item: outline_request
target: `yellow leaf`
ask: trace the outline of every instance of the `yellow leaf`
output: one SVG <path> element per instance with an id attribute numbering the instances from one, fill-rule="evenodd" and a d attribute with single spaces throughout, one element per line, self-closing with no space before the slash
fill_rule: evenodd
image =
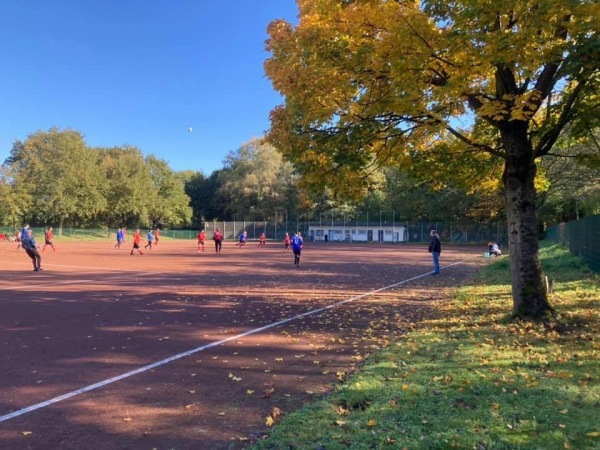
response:
<path id="1" fill-rule="evenodd" d="M 559 412 L 562 414 L 566 414 L 568 413 L 568 409 L 564 409 Z"/>
<path id="2" fill-rule="evenodd" d="M 27 436 L 32 434 L 32 432 L 30 431 L 24 431 L 22 432 L 23 436 Z"/>
<path id="3" fill-rule="evenodd" d="M 251 395 L 256 391 L 248 389 L 247 391 L 246 391 L 248 395 Z"/>
<path id="4" fill-rule="evenodd" d="M 369 427 L 373 427 L 377 426 L 377 421 L 373 419 L 370 420 L 366 422 L 368 423 L 366 425 Z"/>
<path id="5" fill-rule="evenodd" d="M 592 437 L 600 437 L 600 431 L 593 431 L 595 432 L 591 432 L 587 433 L 587 436 Z"/>
<path id="6" fill-rule="evenodd" d="M 410 388 L 411 387 L 407 384 L 403 384 L 402 387 L 403 390 L 409 390 Z"/>
<path id="7" fill-rule="evenodd" d="M 242 378 L 238 377 L 234 377 L 236 376 L 232 377 L 232 380 L 238 382 L 242 380 Z"/>
<path id="8" fill-rule="evenodd" d="M 219 411 L 218 416 L 225 416 L 225 412 L 220 412 Z"/>
<path id="9" fill-rule="evenodd" d="M 275 358 L 275 361 L 280 362 L 284 361 L 283 360 L 283 358 L 279 357 L 281 358 Z"/>
<path id="10" fill-rule="evenodd" d="M 347 425 L 346 424 L 346 422 L 341 420 L 336 420 L 336 425 L 341 426 Z"/>
<path id="11" fill-rule="evenodd" d="M 131 417 L 127 417 L 122 419 L 124 420 L 122 421 L 127 422 L 131 422 L 133 419 Z"/>
<path id="12" fill-rule="evenodd" d="M 270 416 L 267 417 L 265 422 L 267 426 L 273 426 L 274 422 L 274 419 Z"/>
<path id="13" fill-rule="evenodd" d="M 189 393 L 193 394 L 197 391 L 194 390 L 189 390 Z"/>
<path id="14" fill-rule="evenodd" d="M 566 425 L 564 424 L 558 424 L 558 427 L 562 429 L 565 429 L 566 427 Z"/>

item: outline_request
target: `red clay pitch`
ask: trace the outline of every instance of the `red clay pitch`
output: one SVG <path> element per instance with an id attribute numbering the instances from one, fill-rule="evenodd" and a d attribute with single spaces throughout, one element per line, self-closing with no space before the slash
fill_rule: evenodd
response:
<path id="1" fill-rule="evenodd" d="M 305 244 L 300 268 L 293 266 L 293 257 L 277 242 L 260 249 L 254 241 L 242 249 L 227 241 L 219 256 L 209 244 L 204 253 L 196 253 L 196 241 L 162 241 L 153 250 L 131 257 L 129 242 L 119 251 L 111 243 L 57 243 L 57 252 L 43 252 L 42 272 L 34 272 L 28 256 L 13 243 L 0 244 L 0 449 L 242 449 L 269 430 L 264 421 L 276 406 L 286 414 L 328 391 L 341 378 L 356 369 L 370 352 L 401 336 L 412 323 L 434 312 L 431 303 L 446 298 L 449 289 L 459 284 L 482 263 L 480 248 L 444 246 L 441 259 L 442 276 L 428 276 L 433 264 L 425 246 Z M 274 326 L 269 325 L 349 299 L 347 303 Z M 112 379 L 157 362 L 161 365 L 116 381 Z M 26 409 L 69 393 L 69 398 L 30 410 Z M 195 353 L 167 362 L 163 360 L 196 349 Z M 84 393 L 79 391 L 102 381 L 107 383 Z M 201 347 L 224 340 L 230 341 L 205 350 Z M 398 283 L 395 287 L 364 295 Z"/>

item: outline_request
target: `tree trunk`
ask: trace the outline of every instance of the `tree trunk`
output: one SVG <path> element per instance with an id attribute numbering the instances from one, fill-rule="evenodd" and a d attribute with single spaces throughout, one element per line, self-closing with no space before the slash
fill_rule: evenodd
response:
<path id="1" fill-rule="evenodd" d="M 544 317 L 553 311 L 548 302 L 544 281 L 545 277 L 538 255 L 538 226 L 535 207 L 535 191 L 534 182 L 536 170 L 532 147 L 527 135 L 527 123 L 512 120 L 501 127 L 502 140 L 507 154 L 503 176 L 505 198 L 506 204 L 513 302 L 513 313 L 515 317 L 539 319 Z"/>

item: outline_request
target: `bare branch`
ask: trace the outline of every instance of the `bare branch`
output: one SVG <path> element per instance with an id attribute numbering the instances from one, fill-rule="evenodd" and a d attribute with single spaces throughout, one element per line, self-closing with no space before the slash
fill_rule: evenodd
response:
<path id="1" fill-rule="evenodd" d="M 580 81 L 570 95 L 566 102 L 560 117 L 556 125 L 543 135 L 534 150 L 534 156 L 537 157 L 542 156 L 548 153 L 559 137 L 561 132 L 568 123 L 571 117 L 571 113 L 574 105 L 578 99 L 585 85 L 585 81 Z"/>

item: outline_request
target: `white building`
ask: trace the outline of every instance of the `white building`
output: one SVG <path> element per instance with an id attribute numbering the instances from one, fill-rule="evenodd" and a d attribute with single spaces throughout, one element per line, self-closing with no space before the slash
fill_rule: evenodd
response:
<path id="1" fill-rule="evenodd" d="M 342 242 L 383 242 L 392 243 L 405 241 L 405 236 L 406 228 L 400 225 L 392 226 L 379 226 L 375 225 L 353 226 L 329 225 L 323 224 L 321 225 L 310 225 L 308 231 L 308 241 L 315 241 Z"/>

